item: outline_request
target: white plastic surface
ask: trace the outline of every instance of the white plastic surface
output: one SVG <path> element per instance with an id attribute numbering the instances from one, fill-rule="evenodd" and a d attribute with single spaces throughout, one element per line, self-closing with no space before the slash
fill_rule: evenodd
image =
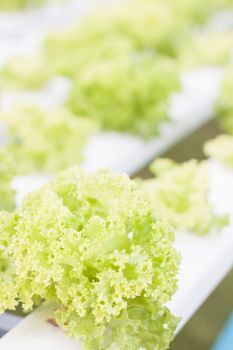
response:
<path id="1" fill-rule="evenodd" d="M 210 162 L 209 166 L 210 172 L 210 199 L 214 205 L 216 212 L 222 214 L 229 213 L 230 217 L 230 224 L 220 232 L 210 233 L 204 237 L 198 237 L 191 233 L 179 232 L 176 233 L 176 247 L 181 252 L 182 258 L 181 270 L 179 277 L 179 290 L 174 296 L 172 301 L 168 305 L 174 313 L 183 318 L 177 331 L 179 331 L 204 301 L 222 279 L 232 267 L 233 261 L 233 171 L 226 168 L 214 162 Z M 66 338 L 62 331 L 53 325 L 49 324 L 47 320 L 52 314 L 52 306 L 45 306 L 40 308 L 26 318 L 16 327 L 0 340 L 0 350 L 13 350 L 17 349 L 28 350 L 76 350 L 82 350 L 79 342 Z"/>

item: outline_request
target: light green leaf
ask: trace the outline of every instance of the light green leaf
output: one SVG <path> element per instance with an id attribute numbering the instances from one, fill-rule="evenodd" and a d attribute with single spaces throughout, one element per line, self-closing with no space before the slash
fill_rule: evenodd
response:
<path id="1" fill-rule="evenodd" d="M 164 305 L 171 298 L 177 287 L 176 277 L 179 266 L 179 254 L 173 249 L 174 235 L 170 228 L 163 223 L 155 219 L 148 202 L 143 199 L 135 183 L 126 176 L 103 171 L 87 175 L 77 168 L 72 168 L 60 174 L 49 184 L 38 191 L 27 196 L 22 205 L 12 214 L 1 213 L 0 218 L 0 236 L 4 246 L 3 254 L 7 254 L 8 262 L 13 261 L 14 270 L 11 274 L 10 287 L 3 279 L 1 287 L 6 296 L 0 299 L 0 309 L 14 308 L 20 302 L 26 311 L 41 301 L 57 303 L 57 310 L 54 316 L 57 323 L 69 335 L 83 340 L 84 349 L 93 350 L 138 349 L 138 348 L 166 350 L 172 338 L 178 321 Z"/>

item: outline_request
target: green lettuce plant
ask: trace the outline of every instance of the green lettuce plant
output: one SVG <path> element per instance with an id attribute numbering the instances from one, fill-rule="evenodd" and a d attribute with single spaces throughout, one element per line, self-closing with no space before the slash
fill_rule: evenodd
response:
<path id="1" fill-rule="evenodd" d="M 231 59 L 231 55 L 233 52 L 233 34 L 231 31 L 227 32 L 213 32 L 201 33 L 193 35 L 189 40 L 184 42 L 184 45 L 180 48 L 179 60 L 183 68 L 184 67 L 190 68 L 197 67 L 203 65 L 220 65 L 229 64 Z"/>
<path id="2" fill-rule="evenodd" d="M 175 291 L 180 257 L 173 248 L 174 236 L 172 230 L 162 222 L 155 218 L 148 202 L 142 198 L 136 184 L 126 176 L 103 171 L 87 175 L 75 167 L 61 173 L 51 182 L 38 191 L 30 194 L 25 198 L 21 206 L 11 214 L 0 213 L 0 235 L 5 247 L 4 251 L 8 261 L 13 262 L 13 270 L 6 289 L 4 280 L 0 286 L 5 292 L 5 297 L 0 299 L 0 307 L 3 312 L 7 308 L 15 308 L 20 302 L 25 311 L 42 302 L 58 304 L 53 318 L 56 323 L 70 336 L 82 339 L 84 350 L 106 350 L 121 349 L 136 350 L 140 348 L 166 350 L 173 336 L 178 321 L 165 305 Z"/>
<path id="3" fill-rule="evenodd" d="M 208 182 L 208 170 L 205 163 L 199 163 L 193 160 L 179 165 L 168 159 L 158 159 L 151 164 L 150 169 L 157 177 L 153 179 L 142 181 L 140 185 L 142 193 L 149 202 L 158 216 L 170 224 L 174 228 L 193 232 L 199 235 L 207 234 L 211 229 L 221 227 L 227 223 L 227 217 L 220 217 L 215 214 L 212 206 L 208 198 L 209 185 Z"/>
<path id="4" fill-rule="evenodd" d="M 224 164 L 229 165 L 227 166 L 233 167 L 233 136 L 231 135 L 219 135 L 214 139 L 207 142 L 206 143 L 204 147 L 204 151 L 206 155 L 215 159 L 219 161 Z"/>
<path id="5" fill-rule="evenodd" d="M 119 60 L 117 59 L 96 62 L 84 69 L 78 76 L 67 103 L 72 112 L 79 115 L 86 116 L 98 122 L 106 129 L 131 132 L 145 137 L 149 137 L 155 135 L 162 121 L 168 119 L 169 98 L 172 92 L 179 89 L 179 72 L 176 65 L 173 61 L 152 55 L 140 55 L 133 57 Z"/>
<path id="6" fill-rule="evenodd" d="M 70 29 L 49 34 L 44 44 L 40 56 L 17 57 L 11 60 L 1 72 L 0 84 L 4 84 L 16 87 L 39 88 L 52 75 L 62 74 L 74 78 L 88 63 L 99 60 L 130 55 L 136 52 L 152 51 L 167 56 L 175 57 L 180 54 L 180 48 L 189 48 L 190 33 L 194 30 L 196 25 L 203 24 L 210 15 L 221 9 L 232 5 L 230 0 L 220 2 L 211 0 L 207 1 L 195 0 L 188 1 L 184 0 L 156 1 L 132 0 L 122 4 L 99 7 L 86 16 Z M 3 1 L 2 6 L 18 4 L 24 5 L 33 3 L 28 0 Z M 37 0 L 36 4 L 43 2 L 45 0 Z M 189 56 L 184 58 L 193 61 Z"/>
<path id="7" fill-rule="evenodd" d="M 75 25 L 68 29 L 49 34 L 45 41 L 40 54 L 35 57 L 34 56 L 18 57 L 11 59 L 1 71 L 0 85 L 18 88 L 31 88 L 36 89 L 42 86 L 46 80 L 55 75 L 64 75 L 74 79 L 88 64 L 93 63 L 98 60 L 105 60 L 131 56 L 138 52 L 151 51 L 168 55 L 173 55 L 178 45 L 178 39 L 181 33 L 179 19 L 174 20 L 173 11 L 168 5 L 161 2 L 156 3 L 151 1 L 139 2 L 132 1 L 123 5 L 102 7 L 85 17 Z"/>
<path id="8" fill-rule="evenodd" d="M 0 86 L 4 89 L 11 89 L 15 90 L 22 89 L 30 89 L 35 90 L 40 88 L 53 76 L 51 71 L 50 64 L 47 63 L 42 53 L 38 53 L 34 55 L 27 55 L 18 57 L 14 57 L 8 60 L 1 70 L 0 75 Z"/>
<path id="9" fill-rule="evenodd" d="M 12 58 L 5 64 L 1 70 L 0 79 L 0 86 L 6 89 L 29 89 L 36 90 L 42 88 L 53 76 L 66 76 L 72 80 L 76 78 L 80 71 L 86 68 L 89 63 L 98 60 L 105 60 L 116 57 L 124 57 L 131 54 L 133 49 L 132 45 L 127 39 L 120 37 L 113 38 L 109 36 L 99 42 L 94 42 L 90 45 L 79 47 L 75 41 L 76 37 L 74 30 L 56 33 L 49 35 L 45 42 L 44 47 L 41 52 L 34 55 L 28 55 Z"/>
<path id="10" fill-rule="evenodd" d="M 188 0 L 190 1 L 182 0 L 169 0 L 168 3 L 173 8 L 174 14 L 178 16 L 185 17 L 189 23 L 201 25 L 205 24 L 208 19 L 219 11 L 232 8 L 232 0 L 205 0 L 204 2 L 201 0 Z"/>
<path id="11" fill-rule="evenodd" d="M 52 75 L 65 75 L 71 78 L 75 78 L 80 71 L 88 64 L 97 60 L 105 60 L 125 56 L 129 56 L 139 52 L 151 51 L 170 56 L 174 56 L 184 31 L 185 21 L 185 16 L 174 16 L 174 8 L 163 2 L 146 1 L 146 2 L 129 1 L 127 4 L 122 5 L 102 7 L 85 17 L 75 25 L 69 29 L 55 32 L 48 35 L 41 52 L 37 57 L 30 56 L 26 57 L 17 57 L 10 60 L 2 70 L 1 75 L 0 83 L 10 87 L 23 88 L 37 88 L 43 85 L 46 80 Z"/>
<path id="12" fill-rule="evenodd" d="M 64 169 L 68 166 L 77 164 L 82 161 L 82 151 L 87 139 L 97 128 L 95 123 L 85 118 L 79 118 L 73 115 L 68 111 L 64 109 L 60 109 L 52 111 L 46 111 L 34 106 L 22 106 L 14 108 L 4 114 L 0 115 L 0 120 L 7 126 L 7 131 L 8 141 L 4 149 L 8 156 L 12 159 L 19 174 L 23 174 L 41 171 L 55 172 Z"/>
<path id="13" fill-rule="evenodd" d="M 79 62 L 79 58 L 84 54 L 87 60 L 96 59 L 96 53 L 99 52 L 98 48 L 107 43 L 111 43 L 105 51 L 106 55 L 113 57 L 123 52 L 134 51 L 140 51 L 151 50 L 164 55 L 175 56 L 180 43 L 185 39 L 187 44 L 187 36 L 190 37 L 190 32 L 196 24 L 203 23 L 210 14 L 219 8 L 219 1 L 209 1 L 193 0 L 189 1 L 183 0 L 170 0 L 169 2 L 148 0 L 146 1 L 131 0 L 123 4 L 101 6 L 80 21 L 70 29 L 51 34 L 46 40 L 45 47 L 45 51 L 49 59 L 53 62 L 60 61 L 68 63 L 71 57 L 71 62 Z M 116 43 L 124 41 L 124 47 L 115 46 L 115 41 Z"/>
<path id="14" fill-rule="evenodd" d="M 105 61 L 113 58 L 118 59 L 132 55 L 135 51 L 133 43 L 128 40 L 128 38 L 118 35 L 112 36 L 107 30 L 104 36 L 100 39 L 97 38 L 89 41 L 85 37 L 85 31 L 83 32 L 78 26 L 66 31 L 62 31 L 51 34 L 46 38 L 44 45 L 43 54 L 44 64 L 50 68 L 50 74 L 66 76 L 73 80 L 77 77 L 82 70 L 87 68 L 88 65 L 97 61 L 103 60 Z M 92 32 L 95 36 L 94 28 L 88 26 L 90 32 Z M 52 66 L 47 62 L 53 62 Z M 93 25 L 95 27 L 95 21 Z"/>
<path id="15" fill-rule="evenodd" d="M 4 312 L 4 310 L 9 309 L 14 309 L 17 304 L 16 300 L 17 294 L 17 288 L 15 284 L 15 267 L 12 258 L 10 258 L 8 252 L 7 254 L 7 249 L 10 243 L 11 239 L 11 235 L 10 228 L 14 222 L 14 214 L 7 211 L 0 211 L 0 284 L 1 288 L 0 289 L 0 313 Z"/>
<path id="16" fill-rule="evenodd" d="M 175 49 L 176 37 L 180 35 L 183 28 L 183 17 L 180 24 L 180 17 L 174 17 L 173 8 L 167 3 L 160 1 L 128 1 L 127 3 L 107 6 L 102 6 L 87 16 L 70 30 L 50 35 L 47 40 L 46 47 L 48 51 L 55 59 L 60 55 L 69 58 L 68 54 L 76 54 L 79 52 L 82 56 L 82 51 L 88 49 L 88 52 L 95 45 L 100 45 L 107 40 L 111 40 L 114 48 L 114 41 L 125 40 L 131 48 L 137 51 L 148 50 L 155 50 L 160 53 L 167 55 L 173 55 Z"/>
<path id="17" fill-rule="evenodd" d="M 94 11 L 76 24 L 72 28 L 55 33 L 51 33 L 46 39 L 44 47 L 44 53 L 48 61 L 53 62 L 53 70 L 59 74 L 64 74 L 72 77 L 82 70 L 82 65 L 101 59 L 106 59 L 128 55 L 139 52 L 152 51 L 167 56 L 176 56 L 179 52 L 179 45 L 185 46 L 195 23 L 202 22 L 201 17 L 205 18 L 211 11 L 211 1 L 203 3 L 203 1 L 197 0 L 190 1 L 182 0 L 172 0 L 168 2 L 160 1 L 144 1 L 132 0 L 122 4 L 113 5 L 101 7 Z"/>
<path id="18" fill-rule="evenodd" d="M 15 192 L 11 186 L 11 182 L 15 174 L 14 164 L 13 164 L 8 156 L 5 152 L 3 148 L 1 146 L 0 151 L 0 210 L 12 210 L 15 206 L 15 202 L 14 200 L 15 196 Z"/>
<path id="19" fill-rule="evenodd" d="M 0 11 L 13 11 L 26 8 L 27 7 L 33 7 L 38 6 L 44 3 L 47 0 L 1 0 L 0 3 Z"/>

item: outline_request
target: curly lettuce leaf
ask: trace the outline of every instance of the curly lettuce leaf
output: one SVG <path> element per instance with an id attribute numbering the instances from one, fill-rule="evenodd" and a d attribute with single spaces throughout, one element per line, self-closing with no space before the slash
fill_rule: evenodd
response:
<path id="1" fill-rule="evenodd" d="M 0 211 L 0 287 L 1 285 L 0 292 L 0 301 L 1 299 L 0 308 L 0 313 L 4 312 L 4 310 L 9 309 L 14 309 L 17 304 L 16 297 L 17 299 L 17 287 L 15 283 L 15 277 L 16 277 L 14 261 L 10 256 L 8 250 L 9 245 L 11 240 L 14 229 L 15 221 L 15 214 L 5 211 Z"/>
<path id="2" fill-rule="evenodd" d="M 96 62 L 85 69 L 78 76 L 67 103 L 69 108 L 75 113 L 79 115 L 86 116 L 100 123 L 104 129 L 123 131 L 139 134 L 144 137 L 149 137 L 156 134 L 161 123 L 168 118 L 168 114 L 169 98 L 172 92 L 179 89 L 179 71 L 175 63 L 171 60 L 163 59 L 153 55 L 141 55 L 131 58 L 117 59 Z"/>
<path id="3" fill-rule="evenodd" d="M 78 334 L 84 335 L 83 344 L 84 349 L 93 350 L 91 349 L 112 350 L 122 349 L 127 350 L 152 349 L 168 349 L 168 340 L 173 338 L 174 331 L 177 326 L 177 318 L 171 317 L 171 313 L 169 309 L 156 302 L 143 297 L 137 297 L 134 299 L 129 299 L 127 307 L 118 318 L 117 316 L 109 322 L 107 331 L 100 325 L 95 325 L 92 318 L 77 319 L 76 327 L 72 321 L 72 317 L 68 317 L 64 319 L 64 314 L 58 310 L 56 313 L 56 319 L 59 323 L 60 321 L 65 322 L 64 329 L 68 334 L 73 335 L 75 330 Z M 93 334 L 90 338 L 89 334 Z"/>
<path id="4" fill-rule="evenodd" d="M 6 294 L 7 301 L 0 299 L 0 309 L 13 308 L 20 302 L 25 310 L 30 309 L 40 301 L 57 303 L 57 308 L 54 317 L 59 326 L 69 335 L 83 340 L 84 349 L 93 350 L 135 349 L 142 348 L 166 350 L 173 336 L 178 321 L 164 305 L 177 289 L 177 275 L 180 257 L 173 247 L 174 237 L 172 230 L 163 223 L 155 219 L 149 204 L 141 196 L 136 184 L 126 176 L 103 171 L 92 174 L 86 174 L 76 167 L 61 173 L 50 183 L 38 191 L 27 196 L 21 206 L 12 214 L 0 221 L 0 231 L 5 243 L 5 251 L 10 261 L 14 262 L 13 287 Z"/>
<path id="5" fill-rule="evenodd" d="M 218 161 L 231 167 L 233 167 L 233 136 L 231 135 L 219 135 L 214 139 L 206 142 L 204 146 L 204 151 L 206 155 L 215 159 Z"/>
<path id="6" fill-rule="evenodd" d="M 43 171 L 53 172 L 64 169 L 68 166 L 77 164 L 82 161 L 82 151 L 87 139 L 97 128 L 95 123 L 85 118 L 79 118 L 73 115 L 68 111 L 64 109 L 60 109 L 53 111 L 45 111 L 35 106 L 20 106 L 12 109 L 4 114 L 0 115 L 0 120 L 7 126 L 8 141 L 4 149 L 13 160 L 18 173 L 21 174 Z"/>
<path id="7" fill-rule="evenodd" d="M 211 229 L 221 227 L 228 222 L 228 218 L 224 216 L 220 217 L 215 214 L 212 206 L 208 198 L 209 185 L 208 184 L 208 170 L 205 163 L 199 163 L 193 160 L 179 165 L 172 161 L 167 159 L 159 159 L 152 162 L 150 169 L 157 177 L 149 180 L 141 181 L 141 190 L 146 199 L 150 202 L 156 215 L 166 221 L 174 228 L 193 232 L 199 235 L 206 235 Z"/>

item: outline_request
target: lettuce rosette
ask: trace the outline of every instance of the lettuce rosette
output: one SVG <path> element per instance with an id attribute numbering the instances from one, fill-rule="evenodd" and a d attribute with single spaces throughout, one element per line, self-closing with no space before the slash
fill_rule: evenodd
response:
<path id="1" fill-rule="evenodd" d="M 35 106 L 18 106 L 0 115 L 0 121 L 6 126 L 7 142 L 3 149 L 6 154 L 12 161 L 18 174 L 25 174 L 39 172 L 54 172 L 65 169 L 69 166 L 79 164 L 83 158 L 83 149 L 89 136 L 98 129 L 96 124 L 90 120 L 72 115 L 69 111 L 63 108 L 47 111 Z"/>
<path id="2" fill-rule="evenodd" d="M 185 17 L 174 15 L 174 8 L 163 2 L 144 1 L 146 2 L 129 1 L 128 3 L 115 5 L 111 4 L 94 11 L 85 16 L 69 29 L 52 32 L 48 34 L 40 52 L 35 55 L 30 55 L 22 57 L 15 57 L 9 60 L 1 71 L 0 85 L 5 87 L 16 88 L 37 89 L 41 87 L 53 76 L 60 75 L 67 76 L 73 80 L 91 63 L 124 57 L 125 58 L 149 52 L 165 56 L 174 57 L 180 44 L 183 40 L 186 24 Z"/>
<path id="3" fill-rule="evenodd" d="M 151 164 L 150 168 L 152 172 L 156 177 L 148 180 L 140 181 L 141 190 L 144 196 L 151 204 L 154 209 L 155 214 L 160 218 L 164 220 L 173 227 L 179 230 L 189 231 L 201 236 L 207 234 L 213 229 L 217 229 L 227 224 L 228 220 L 227 216 L 219 216 L 214 213 L 213 207 L 209 199 L 209 182 L 207 165 L 205 162 L 199 163 L 195 159 L 182 164 L 177 164 L 171 160 L 167 159 L 157 159 Z"/>
<path id="4" fill-rule="evenodd" d="M 41 189 L 28 195 L 20 206 L 12 214 L 0 212 L 0 237 L 10 273 L 7 281 L 1 274 L 1 290 L 4 290 L 4 298 L 0 298 L 0 310 L 13 309 L 20 304 L 24 310 L 31 310 L 34 305 L 51 302 L 57 306 L 52 320 L 70 336 L 81 339 L 85 350 L 104 350 L 123 349 L 136 350 L 140 348 L 166 350 L 173 337 L 178 321 L 165 305 L 176 290 L 180 257 L 173 247 L 174 235 L 170 227 L 156 218 L 148 202 L 143 199 L 136 183 L 124 175 L 101 171 L 91 174 L 86 174 L 79 169 L 74 167 L 57 175 L 55 179 Z"/>
<path id="5" fill-rule="evenodd" d="M 90 118 L 98 122 L 104 129 L 120 131 L 138 134 L 143 137 L 151 137 L 157 133 L 162 122 L 167 120 L 169 116 L 169 111 L 170 97 L 173 92 L 180 89 L 179 76 L 179 70 L 176 64 L 172 60 L 149 54 L 145 54 L 129 58 L 115 59 L 104 61 L 98 61 L 88 66 L 78 75 L 68 100 L 67 104 L 69 109 L 75 114 Z"/>
<path id="6" fill-rule="evenodd" d="M 233 167 L 233 135 L 219 135 L 214 139 L 206 142 L 204 148 L 205 154 L 210 157 L 230 167 Z"/>
<path id="7" fill-rule="evenodd" d="M 184 42 L 184 44 L 180 49 L 179 56 L 179 60 L 182 66 L 189 69 L 192 68 L 196 68 L 202 66 L 211 66 L 225 65 L 230 63 L 233 52 L 233 31 L 224 32 L 214 31 L 212 32 L 208 31 L 205 33 L 200 33 L 192 35 L 188 42 Z"/>

